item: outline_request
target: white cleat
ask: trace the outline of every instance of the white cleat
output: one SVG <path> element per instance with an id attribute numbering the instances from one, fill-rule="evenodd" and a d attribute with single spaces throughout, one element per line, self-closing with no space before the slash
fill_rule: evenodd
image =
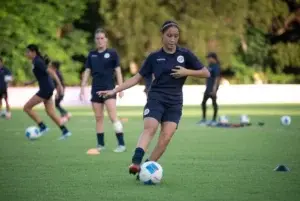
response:
<path id="1" fill-rule="evenodd" d="M 100 152 L 106 149 L 105 146 L 99 145 L 97 145 L 97 150 Z"/>
<path id="2" fill-rule="evenodd" d="M 72 134 L 73 133 L 69 132 L 65 134 L 60 137 L 59 136 L 59 140 L 64 140 L 71 136 Z"/>
<path id="3" fill-rule="evenodd" d="M 126 151 L 126 147 L 122 145 L 119 145 L 114 151 L 115 153 L 119 153 L 124 152 Z"/>

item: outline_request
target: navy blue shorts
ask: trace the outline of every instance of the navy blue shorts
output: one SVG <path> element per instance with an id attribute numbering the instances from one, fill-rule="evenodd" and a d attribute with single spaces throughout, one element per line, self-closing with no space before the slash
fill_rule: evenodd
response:
<path id="1" fill-rule="evenodd" d="M 103 104 L 106 100 L 111 99 L 116 99 L 116 95 L 107 97 L 104 98 L 103 96 L 101 97 L 97 94 L 92 94 L 91 101 L 91 102 L 95 103 L 99 103 Z"/>
<path id="2" fill-rule="evenodd" d="M 43 99 L 48 100 L 52 97 L 53 93 L 54 90 L 42 90 L 40 89 L 36 94 L 37 96 Z"/>
<path id="3" fill-rule="evenodd" d="M 177 124 L 178 125 L 182 115 L 182 105 L 167 105 L 155 100 L 148 100 L 147 103 L 144 108 L 144 112 L 143 116 L 144 118 L 151 117 L 155 119 L 159 122 L 161 123 L 166 122 L 173 122 Z"/>
<path id="4" fill-rule="evenodd" d="M 0 87 L 0 99 L 4 98 L 5 100 L 7 97 L 7 89 L 1 89 Z"/>

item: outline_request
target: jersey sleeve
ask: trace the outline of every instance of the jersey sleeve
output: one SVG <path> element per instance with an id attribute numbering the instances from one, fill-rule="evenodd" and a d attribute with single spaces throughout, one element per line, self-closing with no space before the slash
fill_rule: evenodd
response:
<path id="1" fill-rule="evenodd" d="M 91 58 L 90 54 L 89 54 L 85 63 L 85 69 L 91 69 Z"/>
<path id="2" fill-rule="evenodd" d="M 120 67 L 120 58 L 117 52 L 115 50 L 113 56 L 114 54 L 114 60 L 115 64 L 114 62 L 114 68 Z"/>
<path id="3" fill-rule="evenodd" d="M 191 51 L 187 51 L 186 54 L 186 68 L 194 70 L 201 70 L 204 66 L 200 61 Z"/>
<path id="4" fill-rule="evenodd" d="M 148 77 L 152 78 L 152 72 L 153 74 L 152 70 L 151 59 L 151 55 L 149 55 L 143 63 L 141 69 L 139 70 L 139 74 L 143 77 L 147 79 L 148 78 L 150 78 Z"/>

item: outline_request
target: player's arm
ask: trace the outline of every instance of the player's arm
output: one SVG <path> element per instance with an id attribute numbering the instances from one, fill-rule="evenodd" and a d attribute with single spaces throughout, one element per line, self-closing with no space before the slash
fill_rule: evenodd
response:
<path id="1" fill-rule="evenodd" d="M 219 87 L 220 77 L 220 67 L 218 66 L 216 66 L 214 70 L 215 76 L 216 76 L 215 81 L 213 85 L 213 92 L 215 93 L 217 90 L 218 85 Z"/>
<path id="2" fill-rule="evenodd" d="M 81 84 L 81 89 L 84 89 L 85 85 L 86 86 L 91 73 L 91 72 L 90 68 L 86 68 L 84 72 L 83 72 Z"/>
<path id="3" fill-rule="evenodd" d="M 47 68 L 47 71 L 48 73 L 53 79 L 56 83 L 57 85 L 57 89 L 58 93 L 62 95 L 63 93 L 63 87 L 61 82 L 56 73 L 56 71 L 52 68 Z"/>
<path id="4" fill-rule="evenodd" d="M 114 93 L 118 93 L 132 87 L 133 86 L 134 86 L 139 83 L 142 79 L 143 78 L 141 74 L 138 73 L 132 77 L 131 78 L 127 80 L 123 83 L 117 87 L 114 90 L 113 89 Z"/>
<path id="5" fill-rule="evenodd" d="M 201 67 L 203 68 L 198 70 L 186 69 L 186 71 L 185 75 L 188 76 L 198 77 L 202 78 L 206 78 L 210 77 L 210 73 L 206 67 Z"/>
<path id="6" fill-rule="evenodd" d="M 117 67 L 116 69 L 115 67 L 115 72 L 116 76 L 117 84 L 120 85 L 123 83 L 123 79 L 121 69 L 121 67 Z"/>

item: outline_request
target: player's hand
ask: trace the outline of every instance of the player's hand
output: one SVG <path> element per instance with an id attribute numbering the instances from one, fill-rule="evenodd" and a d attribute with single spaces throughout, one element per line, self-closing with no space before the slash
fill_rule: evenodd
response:
<path id="1" fill-rule="evenodd" d="M 122 91 L 118 93 L 120 99 L 121 98 L 124 96 L 124 92 Z"/>
<path id="2" fill-rule="evenodd" d="M 105 98 L 106 97 L 113 96 L 117 93 L 116 92 L 115 90 L 108 90 L 106 91 L 98 91 L 97 93 L 100 97 L 104 97 Z"/>
<path id="3" fill-rule="evenodd" d="M 85 93 L 84 88 L 81 88 L 79 97 L 81 101 L 84 101 L 85 99 Z"/>
<path id="4" fill-rule="evenodd" d="M 176 66 L 175 69 L 172 69 L 173 73 L 169 74 L 175 78 L 187 77 L 186 76 L 188 75 L 187 70 L 187 69 L 181 66 Z"/>

